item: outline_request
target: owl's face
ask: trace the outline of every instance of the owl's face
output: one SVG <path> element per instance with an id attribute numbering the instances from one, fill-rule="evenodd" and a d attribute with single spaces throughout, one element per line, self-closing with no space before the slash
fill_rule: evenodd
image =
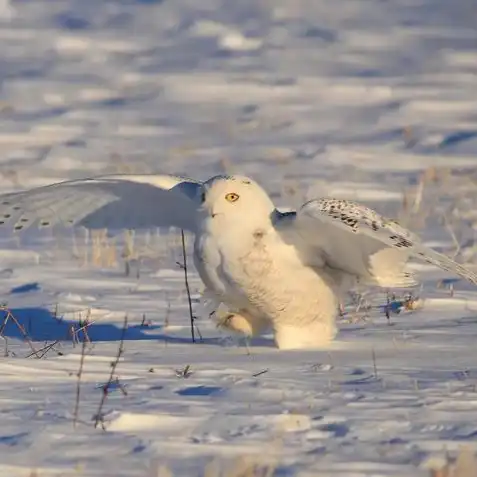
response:
<path id="1" fill-rule="evenodd" d="M 249 222 L 253 222 L 254 218 L 258 220 L 265 220 L 276 209 L 267 193 L 254 181 L 247 177 L 235 175 L 237 176 L 217 176 L 210 179 L 204 183 L 200 198 L 202 210 L 211 218 L 223 223 L 229 220 L 239 222 L 241 226 Z"/>

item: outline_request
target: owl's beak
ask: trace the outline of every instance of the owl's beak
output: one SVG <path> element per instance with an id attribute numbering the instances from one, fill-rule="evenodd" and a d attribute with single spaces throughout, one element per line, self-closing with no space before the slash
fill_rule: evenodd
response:
<path id="1" fill-rule="evenodd" d="M 214 210 L 212 210 L 210 215 L 213 219 L 214 218 L 219 215 L 223 215 L 219 212 L 214 212 Z"/>

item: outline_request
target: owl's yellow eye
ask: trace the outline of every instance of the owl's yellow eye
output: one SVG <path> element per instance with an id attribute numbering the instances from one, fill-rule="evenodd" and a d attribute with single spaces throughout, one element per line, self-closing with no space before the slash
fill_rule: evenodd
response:
<path id="1" fill-rule="evenodd" d="M 228 193 L 227 195 L 226 193 L 225 199 L 230 202 L 235 202 L 239 199 L 239 195 L 235 193 Z"/>

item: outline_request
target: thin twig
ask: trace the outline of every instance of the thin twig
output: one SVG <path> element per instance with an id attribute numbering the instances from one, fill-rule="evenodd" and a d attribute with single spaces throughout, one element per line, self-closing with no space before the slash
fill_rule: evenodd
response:
<path id="1" fill-rule="evenodd" d="M 75 402 L 74 415 L 74 419 L 73 423 L 74 427 L 76 427 L 78 420 L 80 400 L 81 380 L 84 362 L 85 357 L 86 345 L 86 338 L 85 336 L 82 343 L 82 347 L 81 354 L 79 368 L 77 375 L 76 397 Z"/>
<path id="2" fill-rule="evenodd" d="M 114 383 L 122 393 L 125 396 L 129 395 L 128 394 L 125 385 L 121 384 L 118 377 L 117 376 L 114 382 Z"/>
<path id="3" fill-rule="evenodd" d="M 386 296 L 385 315 L 387 320 L 388 326 L 390 323 L 390 306 L 389 289 L 388 291 L 387 289 Z"/>
<path id="4" fill-rule="evenodd" d="M 9 357 L 8 342 L 8 340 L 6 336 L 2 336 L 2 339 L 3 337 L 5 343 L 4 352 L 4 357 Z"/>
<path id="5" fill-rule="evenodd" d="M 184 378 L 186 379 L 190 377 L 193 373 L 190 368 L 192 367 L 188 364 L 184 367 L 184 368 L 175 370 L 176 377 L 180 378 Z"/>
<path id="6" fill-rule="evenodd" d="M 183 251 L 183 263 L 184 275 L 186 290 L 188 298 L 188 302 L 190 317 L 190 325 L 192 340 L 193 343 L 195 343 L 195 339 L 194 318 L 192 308 L 192 304 L 189 285 L 188 279 L 187 260 L 186 255 L 185 236 L 184 231 L 185 230 L 181 229 L 182 253 Z"/>
<path id="7" fill-rule="evenodd" d="M 422 202 L 424 189 L 426 180 L 424 175 L 423 174 L 419 182 L 414 201 L 412 208 L 412 213 L 416 215 L 419 211 Z"/>
<path id="8" fill-rule="evenodd" d="M 10 314 L 9 310 L 5 309 L 6 308 L 1 308 L 0 311 L 6 311 L 7 313 L 6 317 L 5 317 L 3 322 L 0 328 L 0 335 L 3 336 L 4 332 L 5 329 L 9 319 L 10 319 Z"/>
<path id="9" fill-rule="evenodd" d="M 375 379 L 378 379 L 378 375 L 376 359 L 375 349 L 373 347 L 372 352 L 372 357 L 373 363 L 374 375 Z"/>
<path id="10" fill-rule="evenodd" d="M 461 245 L 458 239 L 457 238 L 453 228 L 449 222 L 446 215 L 444 214 L 443 213 L 443 218 L 445 226 L 450 235 L 455 247 L 455 250 L 453 254 L 452 253 L 452 258 L 455 259 L 460 252 L 461 250 Z"/>
<path id="11" fill-rule="evenodd" d="M 21 324 L 11 312 L 10 310 L 4 307 L 0 307 L 0 311 L 7 311 L 7 316 L 6 316 L 0 329 L 0 334 L 3 334 L 3 332 L 9 319 L 13 321 L 18 328 L 24 339 L 27 342 L 31 349 L 33 354 L 38 358 L 42 358 L 38 353 L 33 345 L 32 341 L 29 337 L 23 326 Z"/>
<path id="12" fill-rule="evenodd" d="M 200 341 L 203 342 L 203 335 L 201 333 L 199 328 L 196 323 L 196 318 L 194 314 L 193 319 L 193 321 L 195 328 L 196 331 L 199 336 Z"/>
<path id="13" fill-rule="evenodd" d="M 40 355 L 40 359 L 44 357 L 50 350 L 60 342 L 60 340 L 57 340 L 52 343 L 46 345 L 42 348 L 41 348 L 37 351 Z M 35 353 L 34 354 L 33 352 L 26 356 L 26 358 L 28 358 L 32 357 Z"/>
<path id="14" fill-rule="evenodd" d="M 106 400 L 109 390 L 109 388 L 112 384 L 114 380 L 114 374 L 120 358 L 124 351 L 124 340 L 128 324 L 128 318 L 125 314 L 124 321 L 120 341 L 115 361 L 111 365 L 111 370 L 109 378 L 106 384 L 103 388 L 103 392 L 101 400 L 99 406 L 98 411 L 95 417 L 95 422 L 94 427 L 96 428 L 101 421 L 104 430 L 104 425 L 102 417 L 102 409 Z"/>
<path id="15" fill-rule="evenodd" d="M 78 328 L 79 329 L 75 330 L 77 342 L 79 342 L 79 332 L 83 330 L 83 338 L 87 340 L 91 344 L 91 340 L 88 333 L 88 328 L 92 323 L 91 321 L 90 323 L 91 313 L 91 308 L 88 308 L 86 317 L 84 320 L 80 311 L 79 315 Z"/>
<path id="16" fill-rule="evenodd" d="M 254 374 L 251 375 L 254 377 L 258 377 L 268 372 L 269 371 L 268 367 L 267 369 L 265 369 Z"/>
<path id="17" fill-rule="evenodd" d="M 79 343 L 79 333 L 82 331 L 89 342 L 91 343 L 91 339 L 87 333 L 87 329 L 94 324 L 98 320 L 93 320 L 95 321 L 84 321 L 79 324 L 79 328 L 75 330 L 73 325 L 71 325 L 72 331 L 73 336 L 74 334 L 74 340 Z M 82 324 L 85 323 L 84 325 Z"/>
<path id="18" fill-rule="evenodd" d="M 69 332 L 69 336 L 72 340 L 73 346 L 74 349 L 76 346 L 77 341 L 79 344 L 79 341 L 75 331 L 74 326 L 72 323 L 69 327 L 68 334 Z"/>

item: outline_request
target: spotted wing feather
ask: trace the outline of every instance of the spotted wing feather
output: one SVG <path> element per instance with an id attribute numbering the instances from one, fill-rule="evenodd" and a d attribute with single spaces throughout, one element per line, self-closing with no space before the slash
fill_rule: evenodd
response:
<path id="1" fill-rule="evenodd" d="M 315 220 L 335 226 L 358 237 L 383 244 L 392 249 L 403 253 L 403 257 L 408 255 L 436 266 L 444 270 L 455 274 L 472 283 L 477 284 L 477 274 L 444 255 L 424 245 L 417 236 L 394 221 L 386 218 L 369 208 L 351 201 L 332 199 L 317 199 L 306 203 L 299 212 L 307 220 Z"/>
<path id="2" fill-rule="evenodd" d="M 194 181 L 167 175 L 113 175 L 59 183 L 48 186 L 10 194 L 0 195 L 0 228 L 12 228 L 17 232 L 33 226 L 41 228 L 50 227 L 60 224 L 67 226 L 79 225 L 89 228 L 133 229 L 166 226 L 174 226 L 194 231 L 197 205 L 195 199 L 202 184 Z"/>

